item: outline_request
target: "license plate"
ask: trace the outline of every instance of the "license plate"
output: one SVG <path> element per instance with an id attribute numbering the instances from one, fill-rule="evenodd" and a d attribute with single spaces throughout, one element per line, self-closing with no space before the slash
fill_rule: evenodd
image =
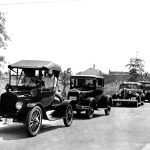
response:
<path id="1" fill-rule="evenodd" d="M 13 120 L 12 118 L 2 118 L 2 123 L 5 124 L 10 124 L 8 125 L 12 124 Z"/>
<path id="2" fill-rule="evenodd" d="M 75 96 L 71 96 L 70 95 L 69 100 L 77 100 L 77 97 Z"/>
<path id="3" fill-rule="evenodd" d="M 136 97 L 131 97 L 131 99 L 136 100 Z"/>

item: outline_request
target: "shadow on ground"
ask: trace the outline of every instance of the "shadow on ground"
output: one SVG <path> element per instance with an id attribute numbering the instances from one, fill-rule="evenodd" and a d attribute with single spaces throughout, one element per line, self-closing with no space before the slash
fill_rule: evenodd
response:
<path id="1" fill-rule="evenodd" d="M 15 124 L 11 125 L 5 125 L 1 127 L 0 128 L 0 141 L 2 140 L 4 141 L 7 140 L 5 141 L 10 140 L 18 140 L 22 139 L 29 138 L 27 134 L 25 125 L 23 124 Z M 40 134 L 51 131 L 56 129 L 66 127 L 63 125 L 56 125 L 46 124 L 42 124 L 42 126 L 40 132 L 37 134 Z"/>
<path id="2" fill-rule="evenodd" d="M 88 119 L 86 115 L 83 111 L 80 115 L 77 115 L 77 113 L 74 113 L 74 120 L 89 120 L 89 117 Z M 95 113 L 94 114 L 92 119 L 100 117 L 107 116 L 103 113 L 99 113 L 101 114 Z"/>

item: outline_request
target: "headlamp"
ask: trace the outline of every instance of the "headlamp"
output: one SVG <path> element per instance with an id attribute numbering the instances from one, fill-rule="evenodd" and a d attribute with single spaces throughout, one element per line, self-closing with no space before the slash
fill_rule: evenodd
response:
<path id="1" fill-rule="evenodd" d="M 20 110 L 22 108 L 23 104 L 22 102 L 17 102 L 16 105 L 16 109 Z"/>

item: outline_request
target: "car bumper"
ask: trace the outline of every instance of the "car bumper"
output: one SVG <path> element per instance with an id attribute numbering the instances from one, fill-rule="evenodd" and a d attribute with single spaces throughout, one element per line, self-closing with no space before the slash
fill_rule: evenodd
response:
<path id="1" fill-rule="evenodd" d="M 113 102 L 137 102 L 139 100 L 133 99 L 113 99 Z"/>
<path id="2" fill-rule="evenodd" d="M 88 110 L 89 108 L 89 106 L 87 106 L 76 104 L 76 109 L 84 110 Z"/>

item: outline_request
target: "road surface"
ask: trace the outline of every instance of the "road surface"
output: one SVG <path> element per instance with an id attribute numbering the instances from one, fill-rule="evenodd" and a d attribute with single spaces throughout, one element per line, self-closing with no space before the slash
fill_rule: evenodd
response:
<path id="1" fill-rule="evenodd" d="M 0 129 L 0 150 L 60 150 L 150 150 L 150 103 L 145 103 L 145 105 L 137 108 L 131 107 L 112 107 L 111 115 L 105 116 L 103 111 L 95 111 L 94 119 L 86 119 L 83 113 L 79 118 L 75 114 L 74 120 L 71 127 L 64 127 L 63 120 L 59 120 L 51 122 L 47 121 L 43 121 L 43 124 L 40 133 L 36 137 L 28 138 L 25 130 L 25 126 L 23 124 L 15 123 L 9 126 L 1 124 Z"/>

